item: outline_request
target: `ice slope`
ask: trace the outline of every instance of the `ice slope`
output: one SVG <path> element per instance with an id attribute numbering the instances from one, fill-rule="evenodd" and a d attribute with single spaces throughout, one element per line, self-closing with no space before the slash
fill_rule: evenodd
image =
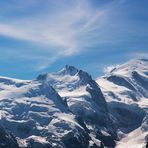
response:
<path id="1" fill-rule="evenodd" d="M 10 131 L 17 137 L 20 147 L 29 147 L 33 148 L 40 147 L 58 147 L 65 148 L 68 144 L 70 148 L 75 141 L 75 148 L 78 144 L 81 148 L 88 145 L 88 135 L 85 131 L 83 127 L 78 122 L 75 116 L 68 109 L 67 105 L 53 88 L 48 83 L 44 82 L 40 82 L 36 80 L 29 81 L 25 80 L 20 80 L 3 77 L 0 77 L 0 124 L 8 131 Z"/>
<path id="2" fill-rule="evenodd" d="M 102 77 L 98 78 L 96 81 L 99 85 L 101 88 L 108 103 L 110 113 L 111 113 L 115 122 L 118 126 L 119 130 L 119 135 L 124 137 L 118 144 L 117 148 L 122 148 L 127 147 L 131 148 L 131 144 L 136 147 L 141 148 L 144 146 L 147 141 L 148 140 L 144 138 L 148 135 L 148 115 L 147 117 L 148 111 L 148 60 L 146 59 L 140 59 L 138 60 L 132 60 L 124 64 L 113 67 L 111 70 Z"/>
<path id="3" fill-rule="evenodd" d="M 88 129 L 91 134 L 90 135 L 93 139 L 100 140 L 106 144 L 104 145 L 114 145 L 113 139 L 115 139 L 116 135 L 115 130 L 109 115 L 106 101 L 99 87 L 89 74 L 72 66 L 66 65 L 63 69 L 56 73 L 50 73 L 39 75 L 37 78 L 38 81 L 48 82 L 59 94 L 63 99 L 68 106 L 70 111 L 74 114 L 80 117 L 86 124 L 87 129 Z M 107 134 L 108 132 L 109 138 L 112 137 L 110 140 L 104 140 L 106 139 L 106 135 L 104 135 L 105 131 Z"/>

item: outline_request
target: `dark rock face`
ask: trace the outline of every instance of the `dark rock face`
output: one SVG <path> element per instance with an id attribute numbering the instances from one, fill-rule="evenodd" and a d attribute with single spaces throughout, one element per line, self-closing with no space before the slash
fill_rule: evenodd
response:
<path id="1" fill-rule="evenodd" d="M 135 91 L 135 89 L 133 85 L 131 85 L 127 79 L 127 78 L 120 77 L 120 76 L 119 76 L 114 75 L 110 76 L 106 79 L 118 85 L 127 87 L 128 88 Z"/>
<path id="2" fill-rule="evenodd" d="M 147 78 L 144 77 L 139 74 L 138 72 L 134 71 L 133 70 L 132 75 L 133 79 L 140 85 L 147 90 L 148 90 L 148 82 Z"/>
<path id="3" fill-rule="evenodd" d="M 109 136 L 105 135 L 107 136 L 104 135 L 100 132 L 98 132 L 97 135 L 97 139 L 99 139 L 102 143 L 102 148 L 104 144 L 105 147 L 114 148 L 115 148 L 116 144 L 115 141 L 117 137 L 112 135 L 107 135 Z"/>
<path id="4" fill-rule="evenodd" d="M 146 112 L 139 107 L 135 105 L 130 105 L 119 102 L 110 102 L 109 105 L 109 109 L 112 114 L 116 119 L 115 118 L 116 122 L 116 126 L 117 124 L 118 128 L 122 128 L 126 130 L 128 133 L 128 130 L 132 130 L 140 126 L 146 114 Z"/>
<path id="5" fill-rule="evenodd" d="M 6 131 L 1 125 L 0 127 L 0 148 L 19 148 L 16 138 L 11 134 L 7 132 Z"/>
<path id="6" fill-rule="evenodd" d="M 87 148 L 89 145 L 89 141 L 88 143 L 89 139 L 88 135 L 84 134 L 86 135 L 81 135 L 78 137 L 76 136 L 66 135 L 66 137 L 63 137 L 62 140 L 66 148 Z M 71 134 L 70 132 L 69 134 Z"/>

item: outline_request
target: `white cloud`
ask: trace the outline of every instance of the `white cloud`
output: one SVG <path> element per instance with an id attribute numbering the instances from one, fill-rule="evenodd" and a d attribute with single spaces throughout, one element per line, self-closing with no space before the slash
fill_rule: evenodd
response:
<path id="1" fill-rule="evenodd" d="M 77 1 L 72 5 L 67 5 L 69 6 L 62 4 L 61 7 L 59 3 L 56 7 L 60 10 L 55 9 L 55 11 L 51 12 L 44 12 L 36 16 L 37 15 L 30 16 L 26 15 L 26 16 L 20 19 L 15 19 L 10 22 L 4 23 L 6 22 L 0 22 L 0 34 L 16 38 L 30 41 L 35 42 L 42 44 L 55 46 L 56 47 L 60 47 L 62 51 L 63 50 L 68 51 L 69 54 L 76 53 L 80 50 L 81 46 L 80 44 L 76 44 L 81 41 L 77 40 L 77 38 L 87 30 L 92 28 L 93 24 L 95 24 L 98 20 L 99 19 L 103 18 L 102 13 L 103 15 L 102 10 L 98 11 L 97 13 L 91 8 L 87 5 L 87 1 Z M 48 2 L 47 5 L 49 4 Z M 73 50 L 78 50 L 76 51 Z"/>

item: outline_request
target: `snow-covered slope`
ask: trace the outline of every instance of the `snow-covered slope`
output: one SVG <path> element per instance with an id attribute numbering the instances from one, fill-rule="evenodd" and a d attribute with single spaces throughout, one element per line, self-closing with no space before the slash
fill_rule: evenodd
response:
<path id="1" fill-rule="evenodd" d="M 126 136 L 126 137 L 122 139 L 119 143 L 117 147 L 120 148 L 128 147 L 131 148 L 131 142 L 135 147 L 142 148 L 146 141 L 145 137 L 148 135 L 148 115 L 147 117 L 148 109 L 148 60 L 146 59 L 141 59 L 139 60 L 132 60 L 122 65 L 119 65 L 114 67 L 107 73 L 102 77 L 97 79 L 96 81 L 100 86 L 108 103 L 110 113 L 114 116 L 115 123 L 118 125 L 120 136 Z M 126 133 L 126 135 L 123 134 Z"/>
<path id="2" fill-rule="evenodd" d="M 70 148 L 74 141 L 75 143 L 75 147 L 78 145 L 83 147 L 88 145 L 88 135 L 84 129 L 73 114 L 69 111 L 67 106 L 62 99 L 54 89 L 48 83 L 44 82 L 40 82 L 36 80 L 30 81 L 25 81 L 8 78 L 0 77 L 0 124 L 9 131 L 10 131 L 17 137 L 19 145 L 23 147 L 27 147 L 29 146 L 33 148 L 40 147 L 67 147 L 68 144 Z"/>

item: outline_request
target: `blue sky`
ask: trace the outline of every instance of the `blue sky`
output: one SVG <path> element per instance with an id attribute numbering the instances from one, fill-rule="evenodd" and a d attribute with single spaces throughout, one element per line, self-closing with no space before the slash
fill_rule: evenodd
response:
<path id="1" fill-rule="evenodd" d="M 148 0 L 45 0 L 47 1 L 39 0 L 1 0 L 0 3 L 0 75 L 24 79 L 30 79 L 34 78 L 40 73 L 57 71 L 65 66 L 66 64 L 73 65 L 88 72 L 95 78 L 102 74 L 104 67 L 121 63 L 133 58 L 148 58 L 148 13 L 147 8 L 148 4 Z"/>

